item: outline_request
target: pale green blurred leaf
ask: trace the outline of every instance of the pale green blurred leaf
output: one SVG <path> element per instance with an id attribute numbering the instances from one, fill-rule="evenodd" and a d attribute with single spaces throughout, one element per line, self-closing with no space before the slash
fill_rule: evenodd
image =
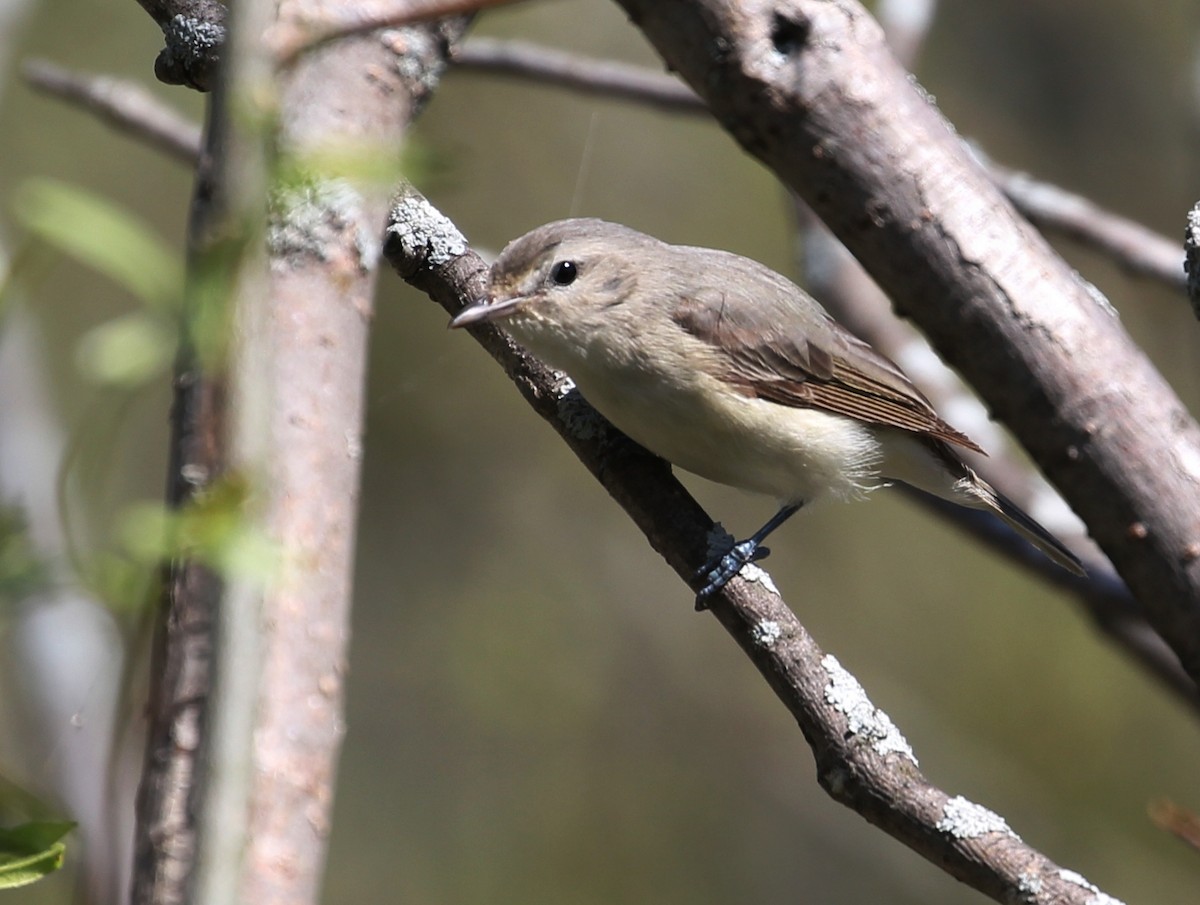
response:
<path id="1" fill-rule="evenodd" d="M 120 513 L 117 523 L 117 534 L 123 547 L 137 560 L 150 564 L 157 563 L 170 554 L 178 520 L 173 513 L 168 512 L 163 503 L 143 501 L 128 506 Z"/>
<path id="2" fill-rule="evenodd" d="M 146 304 L 161 310 L 174 310 L 178 305 L 182 287 L 182 267 L 178 258 L 153 231 L 137 220 L 128 212 L 102 197 L 75 186 L 50 179 L 37 178 L 24 181 L 14 193 L 13 208 L 17 219 L 25 228 L 44 242 L 99 271 L 127 288 Z"/>
<path id="3" fill-rule="evenodd" d="M 63 821 L 37 821 L 6 829 L 0 827 L 0 889 L 10 889 L 30 884 L 57 870 L 62 866 L 65 850 L 62 838 L 74 828 L 75 823 Z"/>
<path id="4" fill-rule="evenodd" d="M 246 511 L 248 488 L 241 479 L 231 476 L 214 485 L 178 512 L 171 512 L 161 503 L 143 502 L 128 506 L 119 518 L 117 531 L 123 547 L 133 559 L 145 564 L 153 564 L 168 558 L 193 556 L 207 563 L 225 576 L 266 583 L 277 577 L 282 557 L 280 547 L 253 521 Z"/>
<path id="5" fill-rule="evenodd" d="M 97 326 L 82 337 L 77 348 L 77 362 L 84 376 L 96 382 L 125 385 L 136 385 L 165 370 L 175 353 L 176 339 L 174 333 L 155 317 L 138 312 L 111 320 Z"/>
<path id="6" fill-rule="evenodd" d="M 243 579 L 262 584 L 268 584 L 278 577 L 282 558 L 279 545 L 256 526 L 240 521 L 229 528 L 208 552 L 213 564 L 224 576 Z"/>
<path id="7" fill-rule="evenodd" d="M 29 536 L 23 512 L 18 507 L 0 503 L 0 603 L 18 602 L 47 584 L 48 578 L 46 565 L 38 554 Z"/>

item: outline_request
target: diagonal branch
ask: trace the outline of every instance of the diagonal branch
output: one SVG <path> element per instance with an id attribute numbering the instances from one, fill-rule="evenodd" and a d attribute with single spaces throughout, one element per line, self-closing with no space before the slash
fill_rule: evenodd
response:
<path id="1" fill-rule="evenodd" d="M 991 457 L 970 464 L 1028 512 L 1037 512 L 1040 521 L 1076 549 L 1087 542 L 1078 536 L 1079 522 L 1067 514 L 1060 498 L 1040 476 L 1008 455 L 1009 442 L 994 426 L 983 407 L 951 370 L 942 363 L 915 330 L 892 316 L 889 300 L 811 210 L 792 194 L 810 288 L 829 306 L 835 316 L 867 341 L 918 377 L 918 384 L 939 410 L 973 413 L 976 423 L 962 422 L 968 435 L 985 438 Z M 1086 560 L 1089 573 L 1085 581 L 1076 580 L 1039 555 L 1031 557 L 1028 545 L 991 520 L 977 518 L 978 514 L 910 490 L 909 496 L 995 547 L 1072 593 L 1099 631 L 1111 639 L 1193 709 L 1200 709 L 1200 697 L 1195 682 L 1182 670 L 1176 656 L 1150 626 L 1121 580 L 1094 557 Z M 899 61 L 913 69 L 933 20 L 937 0 L 887 0 L 876 7 L 882 28 Z M 1150 233 L 1148 245 L 1167 241 Z M 989 168 L 994 179 L 1004 178 L 996 167 Z M 1113 218 L 1097 210 L 1098 218 Z M 1049 193 L 1034 193 L 1038 199 Z"/>
<path id="2" fill-rule="evenodd" d="M 854 259 L 801 202 L 796 201 L 797 219 L 803 235 L 803 250 L 809 287 L 841 322 L 880 351 L 901 364 L 940 411 L 956 411 L 955 421 L 972 437 L 980 437 L 990 456 L 973 458 L 970 464 L 1028 512 L 1036 512 L 1041 522 L 1076 551 L 1087 541 L 1078 535 L 1078 524 L 1052 489 L 1033 471 L 1004 453 L 1009 442 L 989 419 L 985 410 L 932 351 L 915 330 L 892 315 L 889 302 Z M 1191 708 L 1200 711 L 1200 696 L 1195 681 L 1181 669 L 1177 656 L 1151 628 L 1140 606 L 1120 579 L 1094 553 L 1085 559 L 1088 576 L 1077 577 L 1056 566 L 1003 524 L 984 515 L 901 486 L 913 500 L 1072 596 L 1098 629 Z M 1045 514 L 1067 516 L 1058 523 Z M 964 420 L 964 413 L 976 415 L 976 421 Z"/>
<path id="3" fill-rule="evenodd" d="M 455 50 L 452 61 L 456 66 L 487 73 L 536 80 L 586 93 L 635 101 L 673 112 L 708 113 L 705 104 L 689 87 L 675 78 L 640 66 L 614 61 L 588 58 L 531 42 L 481 37 L 474 37 Z"/>
<path id="4" fill-rule="evenodd" d="M 1029 905 L 1077 905 L 1096 901 L 1097 890 L 1073 872 L 1063 870 L 1019 838 L 996 813 L 935 787 L 921 774 L 909 746 L 890 719 L 870 702 L 860 684 L 831 656 L 822 651 L 773 588 L 765 573 L 748 569 L 711 600 L 710 610 L 753 662 L 794 717 L 813 751 L 821 784 L 830 795 L 967 884 L 1003 902 L 1020 901 Z M 713 522 L 671 474 L 668 466 L 612 429 L 570 389 L 570 383 L 519 348 L 493 327 L 472 327 L 471 333 L 495 359 L 534 409 L 551 424 L 577 456 L 634 521 L 670 566 L 696 589 L 695 568 L 704 560 Z M 451 222 L 411 190 L 398 196 L 391 212 L 384 254 L 401 276 L 452 314 L 485 292 L 486 266 Z"/>
<path id="5" fill-rule="evenodd" d="M 1184 285 L 1183 256 L 1176 243 L 1132 220 L 1102 208 L 1090 200 L 989 161 L 976 151 L 993 179 L 1018 210 L 1045 232 L 1057 232 L 1104 254 L 1131 275 L 1155 280 L 1179 291 Z M 532 80 L 568 88 L 584 93 L 639 102 L 670 112 L 708 114 L 707 104 L 677 78 L 636 65 L 569 54 L 530 41 L 475 37 L 454 52 L 453 63 L 463 69 Z M 904 35 L 904 40 L 911 43 L 915 35 Z"/>
<path id="6" fill-rule="evenodd" d="M 423 21 L 474 13 L 490 7 L 517 2 L 517 0 L 360 0 L 353 4 L 299 7 L 300 14 L 283 18 L 268 32 L 267 41 L 273 48 L 281 65 L 291 64 L 299 55 L 331 41 Z"/>
<path id="7" fill-rule="evenodd" d="M 731 0 L 619 0 L 668 63 L 702 94 L 720 123 L 806 200 L 871 273 L 902 311 L 915 319 L 947 359 L 977 388 L 1001 421 L 1007 424 L 1076 510 L 1194 680 L 1200 677 L 1200 427 L 1098 297 L 1006 201 L 933 105 L 892 56 L 876 23 L 855 0 L 735 3 Z"/>
<path id="8" fill-rule="evenodd" d="M 1114 640 L 1192 708 L 1200 707 L 1196 684 L 1180 667 L 1176 656 L 1152 630 L 1122 582 L 1112 574 L 1110 567 L 1093 557 L 1087 579 L 1074 578 L 1034 551 L 1014 533 L 998 529 L 994 522 L 961 507 L 944 505 L 915 493 L 913 497 L 993 548 L 1075 595 L 1099 630 Z M 451 60 L 455 65 L 479 71 L 529 78 L 597 95 L 627 99 L 677 112 L 707 113 L 707 107 L 693 91 L 673 77 L 631 64 L 587 58 L 524 41 L 476 37 L 457 48 Z M 909 332 L 889 314 L 881 314 L 888 302 L 855 264 L 852 271 L 837 269 L 852 285 L 838 278 L 815 292 L 825 303 L 836 302 L 840 318 L 879 349 L 898 361 L 908 361 Z M 1026 468 L 1005 457 L 993 455 L 981 468 L 990 480 L 1029 511 L 1043 509 L 1017 488 L 1034 484 Z M 1127 235 L 1139 230 L 1147 236 L 1146 249 L 1160 247 L 1168 241 L 1137 225 L 1106 213 L 1107 222 L 1115 221 Z M 962 407 L 955 399 L 944 398 L 937 388 L 920 379 L 923 369 L 912 369 L 926 393 L 934 396 L 941 411 Z M 1029 193 L 1030 213 L 1042 222 L 1053 222 L 1053 207 L 1042 212 L 1037 204 L 1052 197 L 1050 192 Z M 1154 267 L 1138 268 L 1143 254 L 1140 244 L 1124 243 L 1131 268 L 1155 274 Z M 985 417 L 967 431 L 973 435 L 999 434 Z M 819 271 L 829 277 L 827 255 Z M 1059 534 L 1062 526 L 1050 525 Z"/>
<path id="9" fill-rule="evenodd" d="M 186 164 L 196 165 L 200 152 L 201 132 L 196 125 L 162 102 L 138 83 L 113 77 L 74 72 L 49 61 L 36 59 L 25 62 L 22 72 L 29 85 L 50 95 L 80 106 L 119 131 L 129 134 Z"/>
<path id="10" fill-rule="evenodd" d="M 1097 250 L 1131 275 L 1152 279 L 1181 292 L 1186 286 L 1183 251 L 1178 242 L 1169 239 L 1138 223 L 1105 210 L 1089 199 L 1033 177 L 985 160 L 989 173 L 1012 203 L 1043 231 L 1058 233 Z"/>

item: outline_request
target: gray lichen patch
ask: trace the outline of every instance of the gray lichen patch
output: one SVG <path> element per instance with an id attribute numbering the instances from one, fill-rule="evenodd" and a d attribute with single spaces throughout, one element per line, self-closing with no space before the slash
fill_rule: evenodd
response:
<path id="1" fill-rule="evenodd" d="M 401 257 L 412 266 L 436 267 L 447 263 L 468 251 L 468 242 L 451 220 L 433 207 L 426 199 L 414 192 L 403 192 L 395 200 L 388 219 L 387 241 L 399 247 Z M 388 253 L 395 264 L 394 250 Z"/>
<path id="2" fill-rule="evenodd" d="M 937 830 L 959 839 L 971 839 L 992 833 L 1000 833 L 1015 839 L 1020 839 L 1002 817 L 984 806 L 972 802 L 960 795 L 948 800 L 944 806 L 942 816 L 936 824 Z"/>
<path id="3" fill-rule="evenodd" d="M 397 72 L 404 81 L 417 102 L 421 103 L 438 85 L 445 66 L 444 40 L 427 26 L 386 29 L 379 36 L 386 49 L 395 55 L 395 64 Z"/>
<path id="4" fill-rule="evenodd" d="M 824 691 L 825 700 L 846 718 L 848 732 L 866 741 L 874 752 L 882 756 L 897 754 L 907 759 L 915 766 L 918 762 L 910 746 L 886 713 L 874 706 L 858 681 L 844 669 L 833 655 L 826 655 L 820 663 L 829 676 Z"/>
<path id="5" fill-rule="evenodd" d="M 207 64 L 214 53 L 219 51 L 226 39 L 226 30 L 223 25 L 200 18 L 181 14 L 173 16 L 164 30 L 164 36 L 166 43 L 166 51 L 175 62 L 189 68 L 201 64 Z"/>
<path id="6" fill-rule="evenodd" d="M 267 231 L 267 245 L 273 259 L 313 258 L 323 262 L 330 261 L 351 251 L 360 269 L 365 272 L 374 267 L 379 257 L 380 242 L 364 223 L 363 198 L 350 182 L 340 179 L 311 179 L 290 184 L 274 192 L 271 198 Z"/>
<path id="7" fill-rule="evenodd" d="M 782 627 L 775 620 L 765 620 L 754 625 L 751 630 L 751 635 L 756 644 L 767 649 L 772 649 L 782 636 Z"/>
<path id="8" fill-rule="evenodd" d="M 1071 870 L 1061 869 L 1059 873 L 1060 878 L 1067 882 L 1080 887 L 1095 894 L 1086 899 L 1086 905 L 1125 905 L 1121 901 L 1101 891 L 1079 874 Z"/>

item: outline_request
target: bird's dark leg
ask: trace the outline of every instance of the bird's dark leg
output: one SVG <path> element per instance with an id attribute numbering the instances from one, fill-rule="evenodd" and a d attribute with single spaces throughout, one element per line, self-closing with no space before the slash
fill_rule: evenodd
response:
<path id="1" fill-rule="evenodd" d="M 706 582 L 696 596 L 696 611 L 707 609 L 707 598 L 718 591 L 748 563 L 764 559 L 771 552 L 761 544 L 768 535 L 780 526 L 802 507 L 803 501 L 785 505 L 755 533 L 750 538 L 734 544 L 728 552 L 709 561 L 695 575 L 705 576 Z"/>

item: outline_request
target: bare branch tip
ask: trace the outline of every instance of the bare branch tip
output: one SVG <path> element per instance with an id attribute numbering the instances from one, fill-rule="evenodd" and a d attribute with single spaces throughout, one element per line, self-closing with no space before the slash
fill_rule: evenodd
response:
<path id="1" fill-rule="evenodd" d="M 467 240 L 450 219 L 435 208 L 422 196 L 414 191 L 406 189 L 397 194 L 392 203 L 387 222 L 384 246 L 385 257 L 403 274 L 408 275 L 422 268 L 439 267 L 464 254 L 470 248 Z"/>

